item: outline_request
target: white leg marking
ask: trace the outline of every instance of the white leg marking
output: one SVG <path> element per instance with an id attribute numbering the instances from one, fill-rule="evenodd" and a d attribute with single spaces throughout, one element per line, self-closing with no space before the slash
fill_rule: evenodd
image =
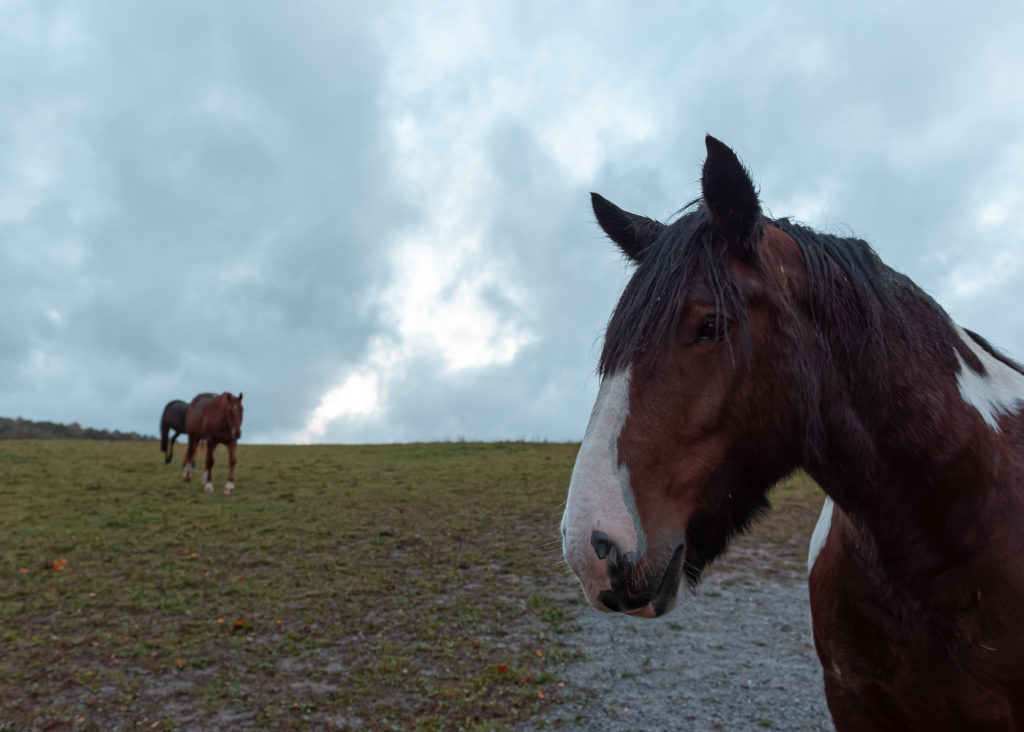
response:
<path id="1" fill-rule="evenodd" d="M 999 431 L 998 420 L 1000 416 L 1019 413 L 1024 405 L 1024 375 L 992 356 L 962 329 L 956 325 L 957 333 L 965 345 L 980 359 L 986 371 L 986 376 L 979 375 L 966 364 L 958 352 L 957 357 L 960 367 L 958 378 L 958 384 L 962 398 L 979 412 L 987 424 L 995 431 Z"/>
<path id="2" fill-rule="evenodd" d="M 191 467 L 187 462 L 184 467 L 183 474 L 183 479 L 188 482 L 191 478 Z"/>
<path id="3" fill-rule="evenodd" d="M 225 485 L 223 491 L 225 495 L 229 495 L 234 492 L 235 486 L 233 482 L 229 481 Z"/>
<path id="4" fill-rule="evenodd" d="M 808 573 L 809 575 L 819 554 L 826 542 L 830 531 L 833 515 L 834 503 L 830 497 L 826 497 L 822 510 L 811 537 L 807 563 Z"/>
<path id="5" fill-rule="evenodd" d="M 214 491 L 214 485 L 210 482 L 205 482 L 204 485 L 204 491 L 208 493 L 213 493 Z"/>
<path id="6" fill-rule="evenodd" d="M 609 587 L 605 571 L 599 563 L 591 543 L 591 535 L 595 530 L 604 531 L 616 542 L 622 551 L 642 554 L 646 549 L 646 540 L 638 519 L 627 468 L 619 463 L 618 439 L 629 412 L 629 392 L 631 369 L 627 368 L 603 380 L 571 477 L 566 506 L 562 519 L 563 553 L 570 567 L 580 579 L 588 598 L 594 598 L 601 589 Z"/>

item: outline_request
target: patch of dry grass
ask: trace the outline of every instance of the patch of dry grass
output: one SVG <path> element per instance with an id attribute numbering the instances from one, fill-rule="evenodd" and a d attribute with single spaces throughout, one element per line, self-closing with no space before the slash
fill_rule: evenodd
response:
<path id="1" fill-rule="evenodd" d="M 170 729 L 184 724 L 283 728 L 356 726 L 411 728 L 498 726 L 532 714 L 563 655 L 557 634 L 576 599 L 564 568 L 557 564 L 556 523 L 577 446 L 463 443 L 391 446 L 241 446 L 235 496 L 205 495 L 196 481 L 185 486 L 150 443 L 0 442 L 0 641 L 0 720 L 21 726 L 112 727 L 136 722 Z"/>

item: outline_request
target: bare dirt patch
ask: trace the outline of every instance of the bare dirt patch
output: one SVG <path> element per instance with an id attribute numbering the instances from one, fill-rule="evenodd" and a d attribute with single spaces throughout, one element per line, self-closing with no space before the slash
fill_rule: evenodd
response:
<path id="1" fill-rule="evenodd" d="M 674 612 L 658 620 L 642 620 L 585 609 L 576 620 L 579 630 L 565 639 L 584 656 L 558 675 L 561 682 L 551 707 L 522 729 L 567 728 L 614 730 L 833 730 L 823 695 L 821 670 L 812 645 L 806 581 L 798 572 L 773 569 L 770 580 L 760 575 L 757 551 L 738 546 L 723 565 L 705 580 L 696 596 L 688 596 Z"/>

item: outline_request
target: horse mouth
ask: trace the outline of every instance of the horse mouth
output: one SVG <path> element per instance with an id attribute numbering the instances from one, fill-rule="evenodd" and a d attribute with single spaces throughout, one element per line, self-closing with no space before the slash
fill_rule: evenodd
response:
<path id="1" fill-rule="evenodd" d="M 684 545 L 680 544 L 675 550 L 663 573 L 659 584 L 656 589 L 651 589 L 635 594 L 614 589 L 601 591 L 597 599 L 605 610 L 621 612 L 634 617 L 655 618 L 660 617 L 675 607 L 682 575 L 684 556 Z"/>

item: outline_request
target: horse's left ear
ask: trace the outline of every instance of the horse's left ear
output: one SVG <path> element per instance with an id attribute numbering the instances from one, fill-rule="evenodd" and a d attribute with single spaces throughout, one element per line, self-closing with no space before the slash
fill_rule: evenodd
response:
<path id="1" fill-rule="evenodd" d="M 708 134 L 706 140 L 707 155 L 702 172 L 702 189 L 704 202 L 711 215 L 713 226 L 731 246 L 746 245 L 751 234 L 762 215 L 757 193 L 749 174 L 732 149 Z"/>
<path id="2" fill-rule="evenodd" d="M 241 392 L 239 392 L 238 399 L 239 402 L 243 401 L 242 400 L 243 393 Z"/>

